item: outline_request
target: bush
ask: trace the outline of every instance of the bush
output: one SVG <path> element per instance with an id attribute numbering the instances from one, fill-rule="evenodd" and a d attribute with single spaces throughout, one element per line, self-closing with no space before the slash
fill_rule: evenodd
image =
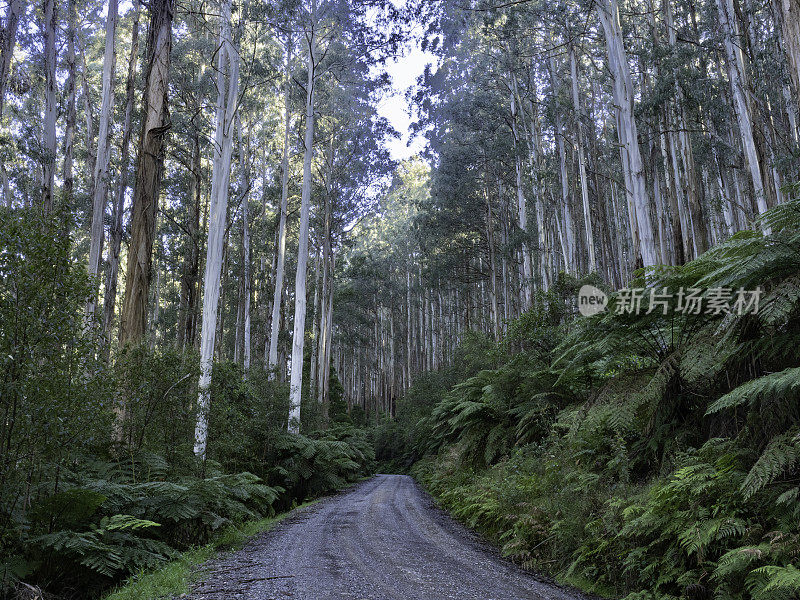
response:
<path id="1" fill-rule="evenodd" d="M 800 550 L 800 450 L 800 380 L 798 376 L 800 325 L 800 201 L 780 205 L 762 216 L 774 232 L 768 237 L 744 231 L 688 264 L 650 274 L 652 288 L 762 288 L 761 309 L 756 315 L 683 315 L 677 312 L 628 315 L 611 310 L 587 319 L 574 318 L 571 303 L 580 282 L 564 277 L 547 296 L 539 296 L 533 310 L 509 326 L 509 338 L 486 356 L 500 361 L 495 366 L 455 381 L 407 432 L 424 432 L 408 440 L 386 425 L 375 440 L 383 454 L 410 445 L 431 455 L 417 463 L 412 471 L 456 516 L 497 543 L 506 555 L 520 563 L 597 593 L 631 600 L 706 599 L 738 600 L 796 598 L 800 587 L 800 573 L 795 566 Z"/>

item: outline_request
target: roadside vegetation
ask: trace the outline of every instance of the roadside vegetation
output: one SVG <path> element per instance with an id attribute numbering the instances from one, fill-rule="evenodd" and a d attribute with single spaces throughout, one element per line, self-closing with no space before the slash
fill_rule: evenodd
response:
<path id="1" fill-rule="evenodd" d="M 43 218 L 37 210 L 0 211 L 0 269 L 3 287 L 0 296 L 0 360 L 4 366 L 0 390 L 3 412 L 0 418 L 0 595 L 26 591 L 29 585 L 66 597 L 95 597 L 133 573 L 159 568 L 185 551 L 213 542 L 222 544 L 241 524 L 268 518 L 310 498 L 321 496 L 372 472 L 373 451 L 365 430 L 353 428 L 339 398 L 332 398 L 329 426 L 323 430 L 318 404 L 308 403 L 304 434 L 287 433 L 288 386 L 270 380 L 267 372 L 254 366 L 245 379 L 239 365 L 221 361 L 214 370 L 207 460 L 199 461 L 192 453 L 199 369 L 197 353 L 143 345 L 130 347 L 111 364 L 101 360 L 91 337 L 84 335 L 82 310 L 89 284 L 84 269 L 71 263 L 67 246 L 57 234 L 58 220 Z M 114 428 L 115 411 L 126 398 L 127 416 L 123 430 Z"/>
<path id="2" fill-rule="evenodd" d="M 673 299 L 666 316 L 660 307 L 647 315 L 647 296 L 640 314 L 617 314 L 622 295 L 613 292 L 607 311 L 591 317 L 577 316 L 575 301 L 579 287 L 588 282 L 562 275 L 548 294 L 537 296 L 534 308 L 509 324 L 508 335 L 498 344 L 479 334 L 467 336 L 449 367 L 419 378 L 399 405 L 397 420 L 384 422 L 376 434 L 376 456 L 391 468 L 408 469 L 454 515 L 501 547 L 503 554 L 525 566 L 602 596 L 635 600 L 698 598 L 775 600 L 797 598 L 800 588 L 800 501 L 800 347 L 800 202 L 792 201 L 769 211 L 763 218 L 772 235 L 744 230 L 686 265 L 643 272 L 630 286 L 663 289 L 763 288 L 758 314 L 682 314 Z"/>

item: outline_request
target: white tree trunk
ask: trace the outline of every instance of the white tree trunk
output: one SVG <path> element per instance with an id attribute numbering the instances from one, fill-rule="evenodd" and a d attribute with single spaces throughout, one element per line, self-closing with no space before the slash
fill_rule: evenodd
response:
<path id="1" fill-rule="evenodd" d="M 559 162 L 561 189 L 561 200 L 560 207 L 562 214 L 562 223 L 563 227 L 562 236 L 564 250 L 565 272 L 575 274 L 578 270 L 578 266 L 575 229 L 575 221 L 572 210 L 567 169 L 565 142 L 564 143 L 565 129 L 561 112 L 557 108 L 555 116 L 555 124 Z M 555 59 L 551 57 L 550 62 L 550 75 L 553 94 L 558 96 L 561 84 L 557 74 Z"/>
<path id="2" fill-rule="evenodd" d="M 597 271 L 597 264 L 594 244 L 593 227 L 589 202 L 587 177 L 586 170 L 582 113 L 579 92 L 577 64 L 574 47 L 570 42 L 569 49 L 570 66 L 572 83 L 572 97 L 575 122 L 577 133 L 577 145 L 579 174 L 582 198 L 582 202 L 589 262 L 588 267 L 589 272 Z"/>
<path id="3" fill-rule="evenodd" d="M 90 277 L 99 274 L 104 236 L 104 230 L 111 150 L 110 136 L 114 102 L 114 78 L 116 59 L 115 37 L 117 21 L 118 5 L 117 0 L 108 0 L 105 36 L 105 48 L 102 79 L 102 97 L 98 131 L 97 154 L 93 177 L 93 203 L 88 270 Z M 86 311 L 87 318 L 92 319 L 96 311 L 97 297 L 97 290 L 95 285 L 87 302 Z"/>
<path id="4" fill-rule="evenodd" d="M 249 217 L 249 193 L 250 183 L 249 160 L 249 136 L 245 143 L 241 136 L 241 125 L 239 125 L 239 136 L 241 180 L 242 193 L 245 195 L 242 199 L 242 222 L 243 230 L 242 234 L 243 254 L 243 354 L 242 358 L 243 372 L 246 380 L 251 362 L 251 289 L 252 285 L 251 264 L 251 237 Z"/>
<path id="5" fill-rule="evenodd" d="M 308 39 L 307 83 L 305 141 L 298 248 L 297 268 L 295 282 L 295 308 L 291 363 L 290 388 L 290 408 L 288 426 L 290 432 L 299 433 L 302 390 L 304 337 L 305 337 L 306 299 L 306 288 L 308 253 L 309 223 L 314 133 L 314 106 L 315 92 L 314 88 L 315 52 L 315 43 L 314 32 L 316 13 L 316 1 L 312 0 L 311 19 L 311 30 Z"/>
<path id="6" fill-rule="evenodd" d="M 406 389 L 411 386 L 412 382 L 412 310 L 411 287 L 411 277 L 409 268 L 407 264 L 406 269 L 406 314 L 407 318 L 406 341 Z M 409 263 L 411 257 L 409 255 Z"/>
<path id="7" fill-rule="evenodd" d="M 268 340 L 268 359 L 269 379 L 274 381 L 278 360 L 278 342 L 281 311 L 281 305 L 285 267 L 286 231 L 286 224 L 288 208 L 288 198 L 289 138 L 291 122 L 290 101 L 292 42 L 291 34 L 287 38 L 286 78 L 284 93 L 284 132 L 282 166 L 282 188 L 279 221 L 275 278 L 270 334 Z"/>
<path id="8" fill-rule="evenodd" d="M 606 39 L 609 67 L 614 79 L 614 98 L 617 105 L 620 142 L 627 156 L 628 183 L 636 217 L 636 222 L 641 255 L 644 266 L 649 267 L 657 264 L 657 255 L 650 214 L 650 203 L 644 175 L 643 165 L 638 142 L 637 128 L 633 111 L 633 89 L 630 70 L 623 40 L 617 0 L 603 0 L 598 3 L 600 17 Z"/>
<path id="9" fill-rule="evenodd" d="M 199 387 L 194 453 L 198 458 L 205 459 L 207 440 L 208 415 L 218 307 L 220 292 L 220 280 L 233 146 L 234 122 L 238 91 L 239 59 L 231 37 L 231 0 L 225 0 L 221 10 L 217 79 L 218 93 L 215 122 L 214 155 L 210 204 L 208 243 L 205 273 L 201 341 L 201 372 Z"/>
<path id="10" fill-rule="evenodd" d="M 109 261 L 106 275 L 104 308 L 102 325 L 105 336 L 105 351 L 109 352 L 111 341 L 111 325 L 113 318 L 117 290 L 121 243 L 123 232 L 123 215 L 125 195 L 128 185 L 130 142 L 132 128 L 131 124 L 133 111 L 136 73 L 138 64 L 140 1 L 134 0 L 133 6 L 134 14 L 130 53 L 126 83 L 126 96 L 125 109 L 122 128 L 123 132 L 121 146 L 120 173 L 119 182 L 115 191 L 110 232 L 110 238 Z"/>
<path id="11" fill-rule="evenodd" d="M 749 168 L 759 214 L 767 210 L 767 205 L 759 158 L 754 137 L 752 119 L 742 78 L 745 66 L 741 48 L 737 41 L 738 37 L 737 25 L 732 0 L 717 0 L 717 5 L 724 41 L 726 56 L 726 64 L 733 101 L 746 161 Z"/>
<path id="12" fill-rule="evenodd" d="M 540 187 L 539 174 L 540 169 L 541 145 L 538 122 L 537 103 L 530 101 L 530 126 L 527 131 L 530 149 L 530 161 L 529 165 L 535 206 L 538 244 L 539 267 L 543 292 L 549 290 L 550 284 L 550 272 L 548 266 L 551 259 L 551 249 L 548 244 L 546 232 L 543 192 Z M 536 89 L 532 92 L 537 95 L 538 101 L 538 93 Z"/>
<path id="13" fill-rule="evenodd" d="M 322 399 L 324 407 L 324 415 L 327 420 L 329 407 L 330 371 L 331 350 L 332 336 L 333 290 L 332 280 L 328 287 L 328 296 L 327 301 L 324 300 L 322 305 L 326 315 L 325 326 L 321 333 L 325 341 L 322 359 L 322 374 L 320 383 L 322 392 Z M 330 278 L 334 270 L 335 261 L 332 253 L 329 258 L 329 262 Z"/>
<path id="14" fill-rule="evenodd" d="M 516 121 L 518 110 L 517 99 L 519 95 L 516 77 L 512 72 L 512 79 L 513 87 L 511 91 L 511 122 L 515 153 L 515 179 L 519 225 L 524 234 L 528 235 L 527 208 L 527 203 L 524 193 L 522 181 L 522 157 Z M 530 308 L 532 300 L 532 290 L 533 272 L 531 258 L 527 242 L 523 241 L 521 249 L 524 279 L 521 290 L 522 301 L 522 311 L 526 311 Z"/>

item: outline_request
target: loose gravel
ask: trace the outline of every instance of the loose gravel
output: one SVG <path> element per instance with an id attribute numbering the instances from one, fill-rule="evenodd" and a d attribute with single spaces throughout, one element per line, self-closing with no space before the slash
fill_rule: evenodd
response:
<path id="1" fill-rule="evenodd" d="M 259 600 L 528 600 L 585 600 L 585 596 L 547 582 L 503 559 L 490 547 L 439 509 L 428 495 L 407 475 L 379 475 L 338 495 L 323 500 L 289 517 L 273 529 L 251 540 L 242 550 L 226 554 L 206 565 L 208 576 L 187 595 L 192 600 L 223 600 L 236 599 Z"/>

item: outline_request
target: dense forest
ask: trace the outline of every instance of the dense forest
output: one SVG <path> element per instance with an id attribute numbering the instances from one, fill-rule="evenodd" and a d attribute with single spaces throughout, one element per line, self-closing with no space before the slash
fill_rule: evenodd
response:
<path id="1" fill-rule="evenodd" d="M 0 598 L 97 598 L 238 526 L 288 509 L 380 471 L 411 473 L 444 507 L 521 566 L 587 592 L 610 598 L 767 600 L 800 598 L 800 2 L 796 0 L 437 0 L 194 0 L 8 0 L 0 15 Z M 393 74 L 411 52 L 421 64 L 414 85 L 399 89 Z M 406 130 L 385 108 L 400 96 L 410 122 Z"/>

